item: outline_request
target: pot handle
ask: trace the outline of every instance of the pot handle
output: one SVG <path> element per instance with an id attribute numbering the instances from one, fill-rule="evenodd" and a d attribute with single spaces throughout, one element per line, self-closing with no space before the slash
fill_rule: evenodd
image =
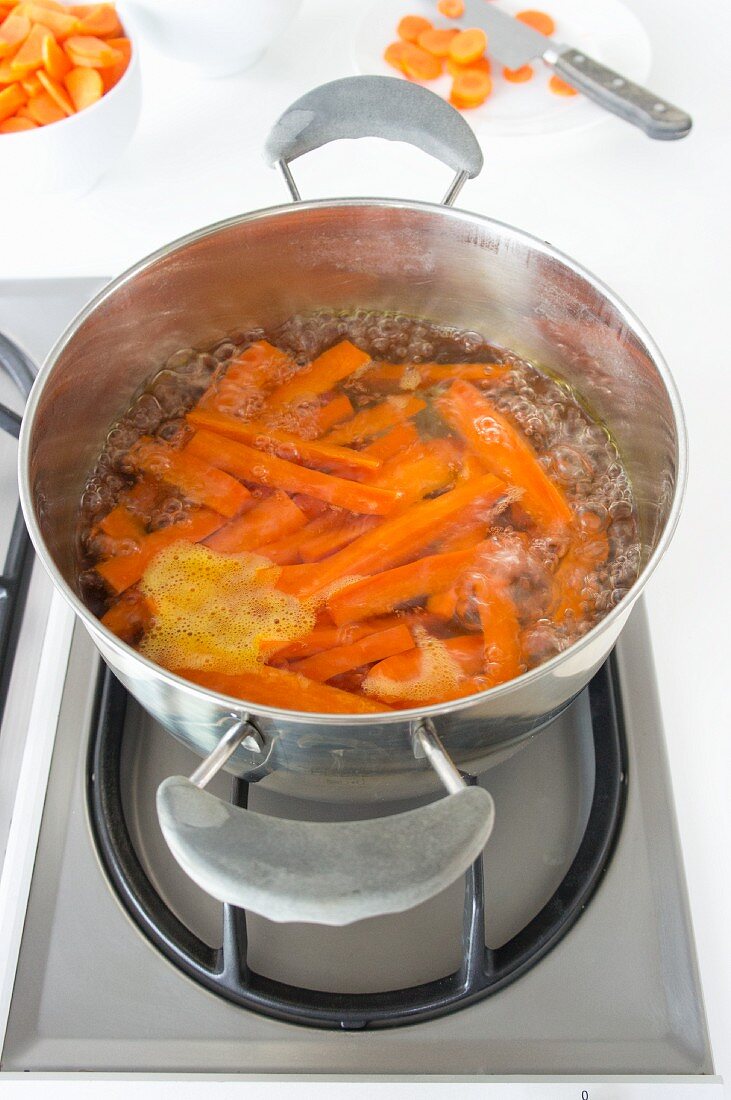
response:
<path id="1" fill-rule="evenodd" d="M 287 109 L 274 124 L 265 146 L 265 156 L 269 164 L 280 168 L 294 201 L 300 201 L 300 195 L 289 168 L 289 162 L 336 139 L 374 136 L 415 145 L 452 168 L 457 173 L 443 200 L 444 205 L 452 205 L 466 180 L 477 176 L 483 167 L 483 155 L 478 141 L 469 125 L 458 111 L 430 90 L 395 77 L 365 75 L 339 79 L 320 86 L 305 94 Z"/>
<path id="2" fill-rule="evenodd" d="M 468 785 L 444 750 L 431 724 L 423 723 L 414 732 L 415 754 L 427 757 L 449 792 L 447 796 L 417 809 L 377 819 L 326 823 L 285 820 L 239 808 L 201 789 L 242 742 L 250 748 L 262 744 L 261 736 L 249 723 L 237 722 L 191 777 L 172 776 L 157 788 L 157 809 L 162 832 L 174 857 L 189 877 L 214 898 L 277 922 L 295 921 L 342 926 L 365 918 L 404 911 L 436 895 L 467 870 L 484 848 L 494 825 L 494 802 L 487 790 Z"/>

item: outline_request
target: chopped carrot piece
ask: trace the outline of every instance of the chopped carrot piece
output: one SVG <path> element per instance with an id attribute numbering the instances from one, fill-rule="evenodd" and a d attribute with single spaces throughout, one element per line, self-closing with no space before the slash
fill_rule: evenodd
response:
<path id="1" fill-rule="evenodd" d="M 315 427 L 318 437 L 323 435 L 337 424 L 353 416 L 354 412 L 353 406 L 346 394 L 338 394 L 319 409 L 315 416 Z"/>
<path id="2" fill-rule="evenodd" d="M 6 58 L 0 61 L 0 84 L 9 84 L 15 82 L 16 79 L 11 70 L 10 65 L 10 58 Z"/>
<path id="3" fill-rule="evenodd" d="M 123 60 L 123 54 L 107 42 L 95 36 L 87 35 L 73 35 L 64 42 L 65 52 L 75 67 L 88 67 L 100 69 L 115 65 Z"/>
<path id="4" fill-rule="evenodd" d="M 402 67 L 405 74 L 413 80 L 422 81 L 429 81 L 437 78 L 441 75 L 443 67 L 441 59 L 436 57 L 416 44 L 408 43 L 403 51 L 402 60 Z"/>
<path id="5" fill-rule="evenodd" d="M 268 408 L 279 408 L 307 396 L 316 396 L 332 389 L 336 384 L 369 362 L 371 357 L 346 339 L 325 352 L 269 395 L 267 402 Z"/>
<path id="6" fill-rule="evenodd" d="M 400 510 L 429 494 L 443 489 L 456 479 L 457 460 L 456 449 L 448 439 L 419 442 L 391 458 L 372 479 L 371 483 L 398 493 Z"/>
<path id="7" fill-rule="evenodd" d="M 426 18 L 416 15 L 405 15 L 399 22 L 397 28 L 397 33 L 399 37 L 406 42 L 415 43 L 422 32 L 432 28 L 431 22 Z"/>
<path id="8" fill-rule="evenodd" d="M 421 501 L 397 516 L 390 518 L 340 551 L 316 565 L 283 567 L 277 587 L 301 597 L 315 593 L 346 577 L 366 576 L 413 560 L 433 543 L 436 533 L 443 530 L 465 513 L 475 509 L 489 511 L 505 492 L 505 484 L 491 474 L 462 484 L 438 497 Z"/>
<path id="9" fill-rule="evenodd" d="M 299 549 L 299 557 L 304 562 L 312 562 L 319 561 L 345 547 L 378 524 L 379 520 L 375 517 L 369 516 L 360 516 L 346 519 L 338 517 L 333 525 L 302 542 Z"/>
<path id="10" fill-rule="evenodd" d="M 64 81 L 76 111 L 80 111 L 90 106 L 101 98 L 104 92 L 103 78 L 97 70 L 77 67 L 68 72 Z"/>
<path id="11" fill-rule="evenodd" d="M 38 80 L 54 101 L 68 117 L 75 113 L 75 106 L 62 86 L 55 80 L 43 69 L 39 69 L 37 73 Z"/>
<path id="12" fill-rule="evenodd" d="M 326 513 L 330 512 L 330 506 L 325 502 L 317 499 L 306 494 L 295 494 L 293 498 L 298 507 L 307 515 L 308 519 L 313 519 L 321 516 Z"/>
<path id="13" fill-rule="evenodd" d="M 37 128 L 37 124 L 29 119 L 13 116 L 0 123 L 0 133 L 16 133 Z"/>
<path id="14" fill-rule="evenodd" d="M 475 593 L 484 639 L 484 651 L 486 667 L 486 687 L 491 687 L 520 675 L 524 668 L 522 661 L 519 624 L 515 606 L 506 593 L 498 588 L 492 587 L 488 577 L 477 586 Z"/>
<path id="15" fill-rule="evenodd" d="M 325 437 L 324 442 L 332 444 L 349 444 L 362 442 L 379 434 L 391 427 L 418 414 L 427 406 L 422 399 L 404 395 L 391 397 L 380 403 L 369 407 L 356 414 L 350 421 L 332 431 Z"/>
<path id="16" fill-rule="evenodd" d="M 504 79 L 511 83 L 522 83 L 530 81 L 535 73 L 531 65 L 524 65 L 516 69 L 503 68 L 502 73 Z"/>
<path id="17" fill-rule="evenodd" d="M 456 98 L 461 101 L 462 105 L 481 105 L 489 95 L 492 89 L 491 77 L 487 74 L 476 70 L 469 70 L 454 77 L 451 94 Z"/>
<path id="18" fill-rule="evenodd" d="M 184 451 L 180 451 L 143 437 L 130 451 L 130 459 L 137 468 L 153 477 L 180 488 L 188 499 L 230 518 L 238 514 L 252 498 L 250 492 L 234 477 Z"/>
<path id="19" fill-rule="evenodd" d="M 573 513 L 561 490 L 552 482 L 539 463 L 531 446 L 518 429 L 470 383 L 458 379 L 436 402 L 437 408 L 450 427 L 461 436 L 483 465 L 514 488 L 524 490 L 519 504 L 538 525 L 551 529 L 556 526 L 565 527 L 572 521 Z"/>
<path id="20" fill-rule="evenodd" d="M 99 527 L 110 538 L 118 540 L 137 540 L 145 534 L 145 529 L 140 519 L 124 504 L 119 504 L 100 521 Z"/>
<path id="21" fill-rule="evenodd" d="M 388 612 L 399 606 L 419 597 L 427 596 L 444 588 L 455 580 L 474 559 L 474 549 L 422 557 L 411 563 L 381 572 L 338 590 L 327 602 L 327 609 L 334 622 L 339 626 Z"/>
<path id="22" fill-rule="evenodd" d="M 282 535 L 270 542 L 265 543 L 257 549 L 257 553 L 276 564 L 287 565 L 301 562 L 301 548 L 307 544 L 310 539 L 315 539 L 324 531 L 330 530 L 341 518 L 341 514 L 328 509 L 320 515 L 310 517 L 302 506 L 302 502 L 306 499 L 297 494 L 293 499 L 305 516 L 306 524 L 299 527 L 291 533 Z"/>
<path id="23" fill-rule="evenodd" d="M 122 27 L 113 6 L 108 4 L 74 6 L 71 10 L 73 14 L 78 17 L 79 25 L 78 33 L 86 35 L 94 35 L 101 38 L 108 38 L 122 35 Z"/>
<path id="24" fill-rule="evenodd" d="M 25 12 L 33 23 L 43 26 L 49 30 L 59 42 L 71 35 L 78 33 L 79 23 L 77 18 L 63 9 L 59 11 L 51 9 L 43 5 L 31 2 L 24 5 Z"/>
<path id="25" fill-rule="evenodd" d="M 413 648 L 414 642 L 411 632 L 406 625 L 398 625 L 385 630 L 369 634 L 349 644 L 328 649 L 298 661 L 292 666 L 292 670 L 305 675 L 317 681 L 323 682 L 356 668 L 382 660 L 386 658 Z"/>
<path id="26" fill-rule="evenodd" d="M 399 39 L 398 41 L 390 43 L 386 48 L 383 56 L 385 61 L 400 72 L 404 72 L 403 65 L 404 54 L 410 44 L 403 40 Z"/>
<path id="27" fill-rule="evenodd" d="M 535 10 L 526 10 L 518 13 L 515 17 L 517 20 L 532 28 L 542 34 L 550 37 L 555 31 L 555 23 L 551 16 L 543 12 Z"/>
<path id="28" fill-rule="evenodd" d="M 579 91 L 555 74 L 549 78 L 549 89 L 554 94 L 568 97 L 577 95 Z"/>
<path id="29" fill-rule="evenodd" d="M 136 644 L 149 625 L 152 618 L 152 612 L 144 596 L 137 587 L 133 586 L 126 591 L 114 602 L 101 619 L 102 624 L 128 644 Z"/>
<path id="30" fill-rule="evenodd" d="M 206 542 L 213 549 L 223 553 L 239 553 L 256 551 L 261 544 L 269 542 L 302 528 L 307 522 L 307 518 L 286 493 L 279 491 L 257 504 L 245 514 L 214 533 Z"/>
<path id="31" fill-rule="evenodd" d="M 413 424 L 406 422 L 398 425 L 366 446 L 360 453 L 369 455 L 381 461 L 385 461 L 404 451 L 408 447 L 419 441 L 419 435 Z"/>
<path id="32" fill-rule="evenodd" d="M 452 619 L 456 613 L 458 601 L 456 587 L 452 586 L 439 593 L 435 593 L 428 597 L 425 605 L 428 612 L 448 620 Z M 480 638 L 480 652 L 483 648 L 482 641 Z"/>
<path id="33" fill-rule="evenodd" d="M 27 96 L 30 97 L 40 94 L 42 91 L 46 90 L 39 79 L 37 73 L 31 73 L 28 77 L 21 80 L 20 83 Z"/>
<path id="34" fill-rule="evenodd" d="M 131 41 L 125 37 L 113 38 L 109 37 L 106 42 L 122 55 L 122 59 L 114 64 L 99 70 L 103 85 L 103 89 L 105 93 L 109 91 L 116 85 L 127 70 L 131 57 Z"/>
<path id="35" fill-rule="evenodd" d="M 255 672 L 228 674 L 196 669 L 174 670 L 176 674 L 210 690 L 255 704 L 318 713 L 340 713 L 344 714 L 375 713 L 390 708 L 374 701 L 313 680 L 299 673 L 267 666 L 263 666 Z"/>
<path id="36" fill-rule="evenodd" d="M 193 409 L 188 415 L 187 420 L 197 428 L 204 428 L 222 435 L 227 438 L 247 443 L 259 449 L 271 447 L 291 460 L 328 468 L 345 468 L 353 470 L 376 470 L 380 465 L 379 459 L 330 443 L 331 435 L 322 440 L 307 440 L 296 434 L 270 428 L 260 421 L 245 421 L 214 411 Z"/>
<path id="37" fill-rule="evenodd" d="M 440 640 L 445 650 L 457 663 L 463 672 L 469 676 L 474 676 L 482 672 L 484 660 L 484 642 L 481 635 L 465 635 Z M 389 657 L 376 666 L 372 671 L 395 680 L 413 680 L 419 678 L 424 660 L 424 650 L 419 648 L 414 649 Z"/>
<path id="38" fill-rule="evenodd" d="M 333 505 L 364 514 L 386 514 L 394 509 L 398 501 L 397 493 L 378 487 L 366 486 L 295 464 L 205 430 L 199 430 L 187 445 L 186 451 L 244 480 L 295 493 L 302 492 Z"/>
<path id="39" fill-rule="evenodd" d="M 96 565 L 96 570 L 114 592 L 120 593 L 140 580 L 148 565 L 159 552 L 177 541 L 198 542 L 210 535 L 222 524 L 223 520 L 219 514 L 203 509 L 190 514 L 178 523 L 146 535 L 139 541 L 139 549 L 129 554 L 112 558 Z"/>
<path id="40" fill-rule="evenodd" d="M 27 108 L 32 119 L 42 126 L 63 120 L 67 115 L 47 92 L 43 92 L 38 95 L 33 97 L 28 101 Z"/>
<path id="41" fill-rule="evenodd" d="M 311 632 L 292 642 L 276 643 L 273 652 L 270 656 L 276 655 L 277 660 L 292 660 L 306 657 L 323 651 L 350 644 L 389 625 L 389 619 L 372 622 L 363 622 L 341 627 L 329 625 L 316 625 Z"/>
<path id="42" fill-rule="evenodd" d="M 438 0 L 437 7 L 438 11 L 447 18 L 458 19 L 462 17 L 464 13 L 464 0 Z"/>
<path id="43" fill-rule="evenodd" d="M 58 44 L 53 36 L 47 36 L 42 43 L 42 53 L 43 65 L 50 76 L 57 81 L 62 81 L 71 68 L 71 65 L 65 53 Z"/>
<path id="44" fill-rule="evenodd" d="M 472 28 L 460 32 L 452 39 L 449 49 L 449 56 L 459 64 L 466 65 L 477 60 L 485 51 L 487 47 L 487 38 L 484 31 L 480 28 Z"/>
<path id="45" fill-rule="evenodd" d="M 51 31 L 41 24 L 35 23 L 29 34 L 11 61 L 11 69 L 17 80 L 25 77 L 42 66 L 43 62 L 43 44 L 45 37 L 51 35 Z"/>
<path id="46" fill-rule="evenodd" d="M 0 26 L 0 58 L 12 56 L 21 47 L 31 32 L 31 23 L 27 15 L 11 12 Z"/>
<path id="47" fill-rule="evenodd" d="M 0 91 L 0 122 L 8 119 L 21 107 L 27 102 L 27 95 L 19 84 L 13 83 Z"/>
<path id="48" fill-rule="evenodd" d="M 554 589 L 557 594 L 557 603 L 552 609 L 552 616 L 556 622 L 560 623 L 568 616 L 579 620 L 584 613 L 585 598 L 583 594 L 587 576 L 607 560 L 609 553 L 609 544 L 605 532 L 600 531 L 585 535 L 575 535 L 553 578 Z"/>
<path id="49" fill-rule="evenodd" d="M 448 57 L 451 42 L 455 35 L 459 33 L 456 28 L 440 29 L 431 28 L 422 32 L 417 39 L 417 45 L 439 59 Z"/>

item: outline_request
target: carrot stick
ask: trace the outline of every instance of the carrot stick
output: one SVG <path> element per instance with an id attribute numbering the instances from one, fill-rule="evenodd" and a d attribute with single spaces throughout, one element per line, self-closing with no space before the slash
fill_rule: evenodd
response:
<path id="1" fill-rule="evenodd" d="M 300 371 L 292 378 L 280 386 L 268 397 L 268 408 L 280 408 L 305 396 L 316 395 L 327 392 L 339 382 L 370 361 L 370 356 L 359 349 L 349 341 L 345 340 L 334 346 L 314 360 L 310 366 Z"/>
<path id="2" fill-rule="evenodd" d="M 284 352 L 267 341 L 261 340 L 249 346 L 241 354 L 230 360 L 223 376 L 214 380 L 198 402 L 198 408 L 217 409 L 222 412 L 234 414 L 245 414 L 249 403 L 254 400 L 257 406 L 261 404 L 261 395 L 296 369 L 293 360 Z"/>
<path id="3" fill-rule="evenodd" d="M 101 618 L 101 623 L 128 644 L 136 644 L 150 623 L 152 612 L 144 596 L 137 587 L 133 586 L 122 594 Z"/>
<path id="4" fill-rule="evenodd" d="M 414 647 L 414 642 L 410 630 L 404 625 L 398 625 L 385 630 L 370 634 L 349 644 L 336 647 L 305 658 L 292 665 L 292 669 L 320 682 L 326 681 L 336 676 L 367 664 L 371 664 Z"/>
<path id="5" fill-rule="evenodd" d="M 329 437 L 324 440 L 306 440 L 293 433 L 271 428 L 259 421 L 244 421 L 213 410 L 192 409 L 186 418 L 197 428 L 204 428 L 229 438 L 265 449 L 273 445 L 275 450 L 284 451 L 289 459 L 320 466 L 361 470 L 373 470 L 379 468 L 379 459 L 329 443 Z"/>
<path id="6" fill-rule="evenodd" d="M 387 612 L 418 597 L 427 596 L 446 587 L 455 581 L 474 558 L 474 549 L 426 556 L 408 564 L 381 572 L 339 590 L 327 602 L 327 609 L 335 623 L 339 626 Z"/>
<path id="7" fill-rule="evenodd" d="M 119 540 L 131 539 L 136 541 L 146 533 L 141 520 L 123 504 L 119 504 L 100 521 L 99 526 L 104 533 L 111 538 Z"/>
<path id="8" fill-rule="evenodd" d="M 398 425 L 366 446 L 360 453 L 376 458 L 383 462 L 406 450 L 406 448 L 419 441 L 420 437 L 416 428 L 409 421 Z"/>
<path id="9" fill-rule="evenodd" d="M 420 442 L 390 459 L 368 483 L 399 493 L 399 510 L 403 509 L 418 499 L 444 488 L 455 480 L 458 461 L 453 444 L 447 440 L 442 439 Z"/>
<path id="10" fill-rule="evenodd" d="M 478 675 L 482 671 L 484 662 L 484 642 L 481 635 L 464 635 L 451 638 L 439 640 L 449 654 L 457 663 L 465 675 L 472 676 Z M 424 657 L 423 649 L 416 648 L 387 658 L 374 667 L 371 671 L 395 680 L 413 680 L 419 678 Z"/>
<path id="11" fill-rule="evenodd" d="M 557 603 L 552 609 L 552 616 L 555 621 L 561 623 L 568 615 L 575 620 L 581 619 L 584 613 L 585 598 L 582 594 L 588 576 L 607 560 L 609 553 L 609 544 L 605 532 L 599 531 L 584 536 L 578 535 L 574 537 L 553 578 L 554 590 L 557 594 Z"/>
<path id="12" fill-rule="evenodd" d="M 309 656 L 322 651 L 351 644 L 366 636 L 383 630 L 391 626 L 400 625 L 395 616 L 391 616 L 371 621 L 351 624 L 344 627 L 328 625 L 316 625 L 310 633 L 297 640 L 286 643 L 276 643 L 277 647 L 269 658 L 276 656 L 276 660 L 292 660 Z"/>
<path id="13" fill-rule="evenodd" d="M 436 402 L 437 408 L 451 428 L 459 434 L 487 469 L 504 480 L 512 487 L 523 489 L 520 505 L 538 525 L 548 528 L 566 526 L 572 521 L 573 513 L 561 490 L 550 480 L 539 463 L 531 446 L 505 416 L 470 383 L 458 380 Z"/>
<path id="14" fill-rule="evenodd" d="M 486 383 L 499 381 L 506 376 L 510 368 L 502 364 L 493 363 L 443 364 L 430 363 L 414 364 L 402 364 L 376 363 L 367 373 L 366 378 L 368 383 L 379 389 L 389 388 L 394 391 L 410 391 L 461 378 L 466 380 Z"/>
<path id="15" fill-rule="evenodd" d="M 295 493 L 302 492 L 333 505 L 363 514 L 385 514 L 392 510 L 398 502 L 397 494 L 389 490 L 362 485 L 297 465 L 201 429 L 186 446 L 185 451 L 245 480 Z"/>
<path id="16" fill-rule="evenodd" d="M 577 89 L 565 81 L 555 73 L 549 78 L 549 90 L 554 94 L 567 97 L 578 95 Z"/>
<path id="17" fill-rule="evenodd" d="M 349 419 L 354 413 L 353 405 L 346 394 L 338 394 L 320 408 L 315 415 L 315 425 L 318 437 L 323 435 L 341 421 Z"/>
<path id="18" fill-rule="evenodd" d="M 337 713 L 350 714 L 379 712 L 391 708 L 359 695 L 355 695 L 315 681 L 299 673 L 263 665 L 259 670 L 232 675 L 206 670 L 192 669 L 176 670 L 176 674 L 210 690 L 261 705 L 319 713 Z"/>
<path id="19" fill-rule="evenodd" d="M 143 438 L 130 449 L 130 458 L 137 468 L 182 490 L 187 498 L 231 518 L 239 513 L 251 498 L 250 492 L 238 481 L 214 466 L 197 458 L 185 451 L 179 451 Z"/>
<path id="20" fill-rule="evenodd" d="M 259 546 L 297 530 L 306 524 L 307 520 L 305 515 L 284 492 L 277 491 L 269 498 L 256 505 L 248 512 L 214 533 L 206 542 L 209 547 L 222 553 L 237 553 L 257 551 Z"/>
<path id="21" fill-rule="evenodd" d="M 152 560 L 160 551 L 178 541 L 199 542 L 221 526 L 223 521 L 220 515 L 205 509 L 190 514 L 181 522 L 148 534 L 138 541 L 139 549 L 130 554 L 113 558 L 97 564 L 95 568 L 113 591 L 120 593 L 139 580 Z"/>
<path id="22" fill-rule="evenodd" d="M 303 493 L 304 494 L 295 494 L 292 498 L 297 505 L 306 515 L 310 520 L 331 512 L 329 505 L 325 502 Z"/>
<path id="23" fill-rule="evenodd" d="M 504 590 L 491 584 L 489 577 L 475 584 L 476 601 L 484 638 L 484 652 L 486 667 L 486 687 L 491 687 L 519 676 L 524 669 L 521 658 L 520 629 L 515 605 Z"/>
<path id="24" fill-rule="evenodd" d="M 130 489 L 125 490 L 120 494 L 119 503 L 127 507 L 135 516 L 142 517 L 144 523 L 148 523 L 160 493 L 161 485 L 145 473 Z"/>
<path id="25" fill-rule="evenodd" d="M 343 548 L 365 533 L 370 530 L 380 522 L 377 517 L 366 516 L 343 518 L 338 516 L 337 521 L 307 540 L 304 540 L 299 549 L 299 557 L 304 562 L 314 562 L 319 561 Z"/>
<path id="26" fill-rule="evenodd" d="M 395 425 L 414 416 L 426 407 L 426 403 L 420 399 L 403 395 L 392 397 L 381 403 L 362 410 L 344 425 L 336 428 L 325 437 L 324 442 L 331 444 L 351 444 L 365 441 Z"/>
<path id="27" fill-rule="evenodd" d="M 480 509 L 489 510 L 504 493 L 506 488 L 503 482 L 491 475 L 465 483 L 438 497 L 417 503 L 404 512 L 387 520 L 340 551 L 316 565 L 283 567 L 277 587 L 301 597 L 320 591 L 334 582 L 346 577 L 366 576 L 413 560 L 432 544 L 437 534 L 469 510 Z"/>
<path id="28" fill-rule="evenodd" d="M 426 609 L 429 613 L 437 615 L 447 620 L 453 619 L 456 613 L 458 600 L 457 589 L 453 586 L 450 587 L 440 592 L 435 593 L 429 596 L 425 605 Z"/>

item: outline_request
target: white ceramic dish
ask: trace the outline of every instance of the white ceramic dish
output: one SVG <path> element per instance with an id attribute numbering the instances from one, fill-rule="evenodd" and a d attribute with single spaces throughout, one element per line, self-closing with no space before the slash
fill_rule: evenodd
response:
<path id="1" fill-rule="evenodd" d="M 166 56 L 195 65 L 200 75 L 208 77 L 222 77 L 243 71 L 251 67 L 295 16 L 302 0 L 126 0 L 124 6 L 125 18 L 130 19 L 138 34 Z"/>
<path id="2" fill-rule="evenodd" d="M 555 41 L 577 48 L 637 83 L 644 84 L 650 73 L 652 54 L 649 38 L 638 18 L 619 0 L 548 0 L 544 3 L 530 3 L 526 0 L 490 0 L 511 16 L 527 8 L 539 8 L 550 13 L 556 22 Z M 503 78 L 501 65 L 493 59 L 492 68 L 493 92 L 482 106 L 464 113 L 474 131 L 486 134 L 531 134 L 565 131 L 592 125 L 611 116 L 583 96 L 563 97 L 551 93 L 547 88 L 551 70 L 540 61 L 533 62 L 534 78 L 525 84 L 510 84 Z M 438 13 L 435 0 L 377 0 L 366 11 L 353 40 L 354 63 L 359 72 L 394 76 L 397 72 L 382 59 L 385 47 L 396 38 L 396 25 L 404 14 L 422 14 L 438 26 L 461 26 L 463 21 L 446 19 Z M 445 98 L 449 96 L 451 78 L 444 76 L 425 85 Z"/>
<path id="3" fill-rule="evenodd" d="M 130 142 L 138 121 L 141 104 L 141 87 L 138 52 L 133 41 L 130 62 L 126 71 L 117 84 L 96 103 L 69 117 L 37 129 L 8 134 L 0 134 L 0 192 L 2 196 L 57 193 L 80 196 L 88 192 L 119 157 Z"/>

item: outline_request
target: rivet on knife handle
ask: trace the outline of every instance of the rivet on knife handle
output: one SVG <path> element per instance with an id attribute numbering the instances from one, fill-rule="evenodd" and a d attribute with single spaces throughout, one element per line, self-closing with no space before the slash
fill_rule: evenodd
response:
<path id="1" fill-rule="evenodd" d="M 675 140 L 685 136 L 691 131 L 692 119 L 688 114 L 642 87 L 630 81 L 575 49 L 567 49 L 551 60 L 555 71 L 569 83 L 600 105 L 642 129 L 651 138 L 663 140 Z"/>

